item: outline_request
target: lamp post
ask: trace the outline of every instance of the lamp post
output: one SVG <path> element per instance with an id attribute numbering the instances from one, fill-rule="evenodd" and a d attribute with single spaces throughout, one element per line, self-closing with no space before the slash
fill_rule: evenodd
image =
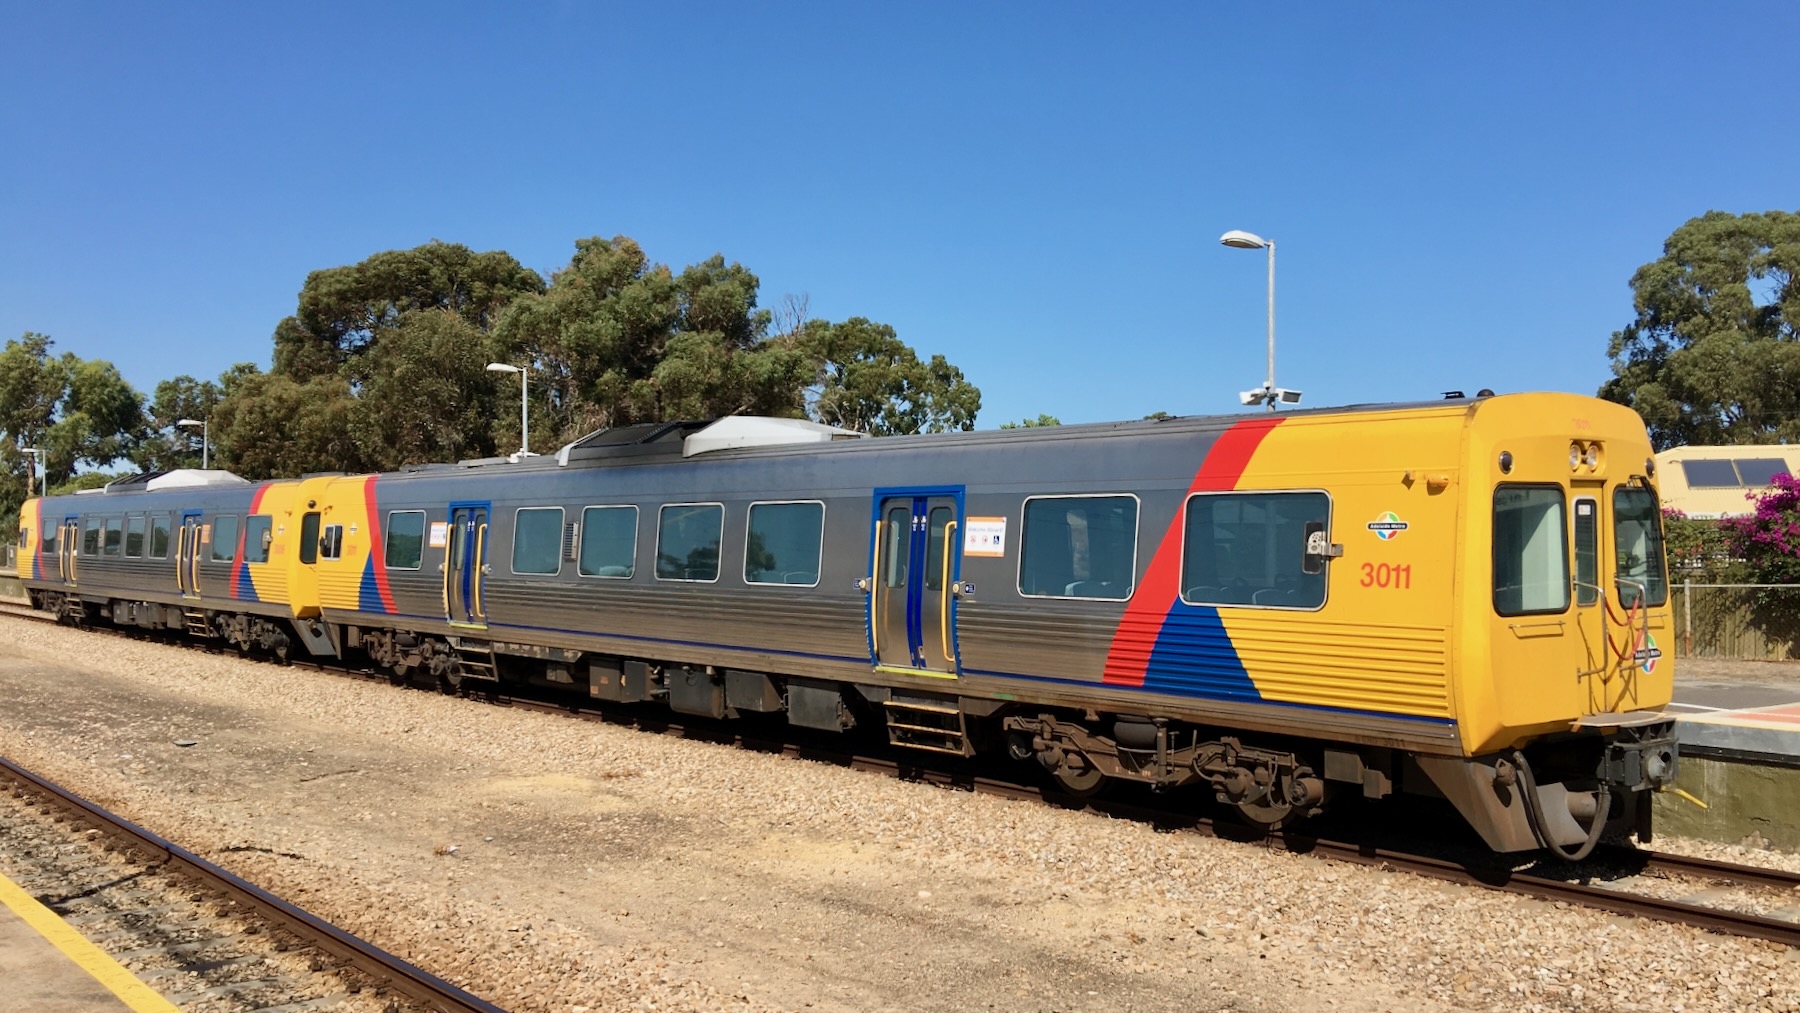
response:
<path id="1" fill-rule="evenodd" d="M 208 468 L 209 420 L 180 419 L 174 424 L 178 427 L 192 428 L 197 427 L 202 428 L 202 471 Z"/>
<path id="2" fill-rule="evenodd" d="M 33 464 L 28 480 L 27 497 L 33 496 L 36 486 L 36 479 L 40 471 L 46 471 L 46 451 L 37 448 L 21 446 L 17 448 L 20 452 L 31 455 Z M 47 473 L 43 477 L 47 483 Z"/>
<path id="3" fill-rule="evenodd" d="M 1241 230 L 1230 230 L 1219 237 L 1222 244 L 1232 248 L 1253 249 L 1266 248 L 1268 252 L 1268 310 L 1267 373 L 1262 389 L 1242 392 L 1240 396 L 1243 403 L 1247 405 L 1266 403 L 1269 411 L 1275 411 L 1278 402 L 1299 403 L 1301 392 L 1275 388 L 1275 241 Z"/>
<path id="4" fill-rule="evenodd" d="M 485 367 L 488 371 L 519 374 L 521 378 L 521 449 L 518 455 L 522 458 L 529 456 L 528 441 L 528 367 L 516 366 L 505 363 L 491 362 Z"/>

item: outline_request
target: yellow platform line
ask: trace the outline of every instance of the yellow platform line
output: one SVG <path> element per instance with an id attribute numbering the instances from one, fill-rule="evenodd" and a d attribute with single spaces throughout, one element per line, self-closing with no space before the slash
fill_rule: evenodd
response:
<path id="1" fill-rule="evenodd" d="M 80 967 L 109 990 L 131 1009 L 140 1013 L 180 1013 L 180 1009 L 137 978 L 110 956 L 77 932 L 62 919 L 5 876 L 0 876 L 0 901 Z"/>

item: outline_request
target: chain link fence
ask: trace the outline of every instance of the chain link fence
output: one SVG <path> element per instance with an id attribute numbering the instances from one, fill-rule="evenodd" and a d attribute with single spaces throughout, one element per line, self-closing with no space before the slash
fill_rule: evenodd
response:
<path id="1" fill-rule="evenodd" d="M 1789 625 L 1770 620 L 1770 612 L 1778 611 L 1793 615 L 1800 611 L 1800 584 L 1724 584 L 1687 581 L 1671 584 L 1678 657 L 1711 658 L 1737 660 L 1772 661 L 1800 659 L 1800 644 Z"/>

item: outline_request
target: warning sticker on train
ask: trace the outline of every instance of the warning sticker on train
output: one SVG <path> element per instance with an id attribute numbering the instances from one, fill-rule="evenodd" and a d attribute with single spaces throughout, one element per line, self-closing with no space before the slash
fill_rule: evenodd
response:
<path id="1" fill-rule="evenodd" d="M 967 524 L 963 552 L 968 556 L 1002 557 L 1005 553 L 1006 517 L 981 517 L 971 516 L 966 518 Z"/>
<path id="2" fill-rule="evenodd" d="M 1367 528 L 1384 541 L 1392 539 L 1402 532 L 1408 529 L 1409 524 L 1392 511 L 1386 511 L 1367 524 Z"/>

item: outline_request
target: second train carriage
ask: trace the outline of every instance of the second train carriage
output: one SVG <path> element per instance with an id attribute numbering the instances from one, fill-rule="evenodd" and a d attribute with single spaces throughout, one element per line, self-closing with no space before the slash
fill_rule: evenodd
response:
<path id="1" fill-rule="evenodd" d="M 401 675 L 425 670 L 451 682 L 530 680 L 621 702 L 661 698 L 683 713 L 784 712 L 793 724 L 834 729 L 880 720 L 899 744 L 966 755 L 989 743 L 1041 764 L 1075 792 L 1121 777 L 1167 787 L 1200 782 L 1262 823 L 1317 811 L 1330 794 L 1442 793 L 1495 849 L 1584 852 L 1608 825 L 1649 829 L 1647 792 L 1675 775 L 1670 699 L 1669 608 L 1650 446 L 1639 418 L 1620 406 L 1573 395 L 1531 394 L 1391 406 L 871 440 L 793 420 L 736 419 L 608 429 L 546 458 L 423 468 L 378 476 L 323 476 L 289 484 L 281 531 L 296 538 L 294 615 L 318 615 L 334 649 L 360 650 Z"/>

